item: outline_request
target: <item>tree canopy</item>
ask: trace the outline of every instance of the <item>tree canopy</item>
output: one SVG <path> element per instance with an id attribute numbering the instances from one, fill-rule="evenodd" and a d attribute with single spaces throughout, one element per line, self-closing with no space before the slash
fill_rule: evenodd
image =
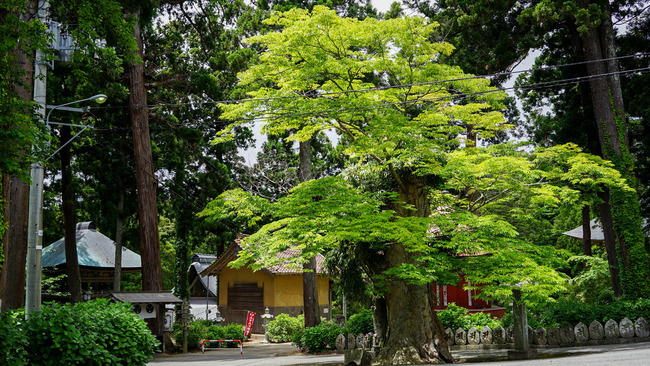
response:
<path id="1" fill-rule="evenodd" d="M 223 194 L 202 213 L 215 218 L 237 217 L 251 223 L 270 213 L 274 219 L 245 240 L 235 266 L 251 265 L 253 269 L 279 264 L 277 254 L 289 248 L 299 248 L 303 254 L 290 260 L 297 268 L 315 253 L 327 252 L 342 244 L 353 248 L 378 296 L 387 302 L 386 320 L 391 332 L 377 332 L 387 337 L 378 360 L 389 363 L 449 360 L 447 348 L 429 344 L 442 336 L 436 331 L 431 339 L 416 339 L 427 325 L 418 325 L 396 309 L 405 305 L 396 294 L 407 288 L 409 301 L 416 297 L 425 297 L 432 281 L 456 283 L 461 272 L 476 285 L 481 283 L 484 295 L 507 299 L 513 286 L 522 286 L 530 299 L 548 296 L 562 289 L 566 281 L 555 269 L 561 261 L 553 248 L 536 245 L 530 238 L 518 232 L 538 213 L 579 199 L 581 190 L 597 191 L 609 186 L 629 190 L 618 172 L 602 159 L 581 152 L 572 144 L 528 153 L 509 144 L 480 149 L 467 142 L 470 132 L 484 139 L 510 127 L 498 110 L 503 108 L 504 94 L 489 86 L 489 81 L 463 72 L 460 68 L 438 62 L 455 49 L 449 43 L 429 41 L 439 24 L 415 16 L 384 20 L 339 18 L 331 9 L 315 6 L 311 12 L 300 8 L 273 14 L 265 23 L 279 30 L 247 39 L 264 50 L 257 63 L 239 75 L 241 87 L 248 88 L 248 99 L 224 106 L 224 117 L 234 122 L 212 142 L 219 144 L 233 139 L 240 125 L 263 122 L 263 130 L 273 135 L 293 131 L 286 139 L 303 141 L 324 130 L 332 129 L 341 134 L 347 156 L 346 169 L 340 176 L 317 179 L 302 183 L 272 205 L 241 191 Z M 433 312 L 422 309 L 435 325 L 439 323 Z M 418 306 L 433 308 L 426 301 Z M 404 329 L 401 324 L 408 324 L 415 329 Z"/>

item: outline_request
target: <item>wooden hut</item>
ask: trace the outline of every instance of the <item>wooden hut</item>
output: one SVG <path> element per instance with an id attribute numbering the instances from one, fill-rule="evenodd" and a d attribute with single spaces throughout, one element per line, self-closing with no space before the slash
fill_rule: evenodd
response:
<path id="1" fill-rule="evenodd" d="M 82 283 L 112 283 L 115 266 L 115 255 L 116 245 L 114 241 L 96 230 L 96 225 L 92 222 L 77 223 L 76 230 L 77 253 Z M 62 238 L 42 249 L 42 268 L 47 272 L 52 274 L 65 273 L 66 269 L 65 240 Z M 141 271 L 141 256 L 123 246 L 122 251 L 122 273 L 137 273 Z"/>
<path id="2" fill-rule="evenodd" d="M 230 268 L 226 265 L 237 258 L 237 254 L 241 249 L 239 242 L 244 236 L 240 236 L 226 251 L 204 270 L 199 274 L 217 276 L 219 280 L 218 285 L 218 304 L 221 315 L 225 319 L 224 324 L 235 323 L 244 324 L 247 312 L 251 311 L 258 314 L 253 327 L 253 333 L 263 333 L 262 322 L 259 318 L 268 306 L 271 315 L 283 313 L 295 316 L 303 313 L 303 286 L 302 271 L 282 265 L 262 269 L 254 272 L 248 266 L 237 269 Z M 331 280 L 327 277 L 324 265 L 324 259 L 323 255 L 318 255 L 316 261 L 318 278 L 317 282 L 319 303 L 321 316 L 327 317 L 331 316 Z M 287 250 L 277 255 L 281 258 L 289 258 L 299 254 L 294 250 Z"/>

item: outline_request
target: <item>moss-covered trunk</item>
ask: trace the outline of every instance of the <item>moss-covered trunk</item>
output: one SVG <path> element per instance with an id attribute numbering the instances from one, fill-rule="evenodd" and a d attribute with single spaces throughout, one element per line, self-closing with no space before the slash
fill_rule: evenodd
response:
<path id="1" fill-rule="evenodd" d="M 446 341 L 444 329 L 434 310 L 435 299 L 433 293 L 432 284 L 422 285 L 411 284 L 399 279 L 393 278 L 388 280 L 388 289 L 384 292 L 385 306 L 385 311 L 378 312 L 376 307 L 375 319 L 385 324 L 382 336 L 381 348 L 376 359 L 377 364 L 392 365 L 454 362 Z M 428 190 L 422 181 L 411 178 L 402 181 L 399 197 L 401 202 L 392 208 L 401 216 L 429 217 L 430 213 L 430 203 L 428 197 Z M 385 268 L 393 268 L 405 263 L 414 263 L 417 253 L 409 252 L 403 244 L 397 243 L 389 246 L 385 252 Z"/>
<path id="2" fill-rule="evenodd" d="M 444 329 L 434 310 L 435 301 L 431 285 L 414 285 L 397 280 L 389 282 L 390 289 L 385 293 L 386 311 L 386 328 L 382 346 L 376 360 L 376 364 L 393 365 L 454 362 L 446 341 Z M 388 262 L 395 265 L 409 261 L 411 256 L 402 245 L 392 245 L 386 254 Z"/>

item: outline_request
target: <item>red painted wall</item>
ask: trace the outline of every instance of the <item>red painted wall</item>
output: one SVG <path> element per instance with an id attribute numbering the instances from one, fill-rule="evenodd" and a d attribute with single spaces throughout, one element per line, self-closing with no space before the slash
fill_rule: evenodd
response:
<path id="1" fill-rule="evenodd" d="M 436 296 L 436 302 L 435 309 L 445 309 L 449 303 L 454 303 L 459 306 L 469 309 L 479 309 L 488 308 L 491 306 L 490 301 L 480 300 L 475 297 L 480 293 L 480 290 L 465 290 L 464 287 L 467 283 L 464 279 L 455 286 L 448 285 L 446 286 L 434 284 L 434 296 Z"/>

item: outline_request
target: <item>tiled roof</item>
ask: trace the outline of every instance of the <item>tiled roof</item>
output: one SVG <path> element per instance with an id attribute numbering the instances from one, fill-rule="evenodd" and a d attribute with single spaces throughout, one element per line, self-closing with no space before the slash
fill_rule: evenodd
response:
<path id="1" fill-rule="evenodd" d="M 138 303 L 166 303 L 164 304 L 182 303 L 182 300 L 173 295 L 171 291 L 145 291 L 141 292 L 112 292 L 111 294 L 114 299 L 121 302 Z"/>
<path id="2" fill-rule="evenodd" d="M 104 268 L 115 268 L 115 242 L 96 230 L 93 222 L 86 222 L 77 224 L 76 238 L 78 261 L 79 265 L 83 267 Z M 65 248 L 65 240 L 63 238 L 42 249 L 42 267 L 50 267 L 60 265 L 66 263 Z M 139 255 L 128 249 L 122 246 L 122 269 L 141 269 L 141 259 Z"/>
<path id="3" fill-rule="evenodd" d="M 240 234 L 231 245 L 227 248 L 225 252 L 220 256 L 210 265 L 200 273 L 203 277 L 208 274 L 217 275 L 225 268 L 228 263 L 234 260 L 241 249 L 241 240 L 250 235 Z M 289 266 L 288 259 L 292 258 L 300 254 L 301 251 L 297 249 L 288 249 L 277 254 L 277 258 L 287 258 L 287 263 L 270 267 L 266 267 L 261 270 L 273 276 L 278 275 L 290 275 L 303 273 L 301 269 Z M 327 270 L 325 266 L 325 259 L 323 255 L 319 254 L 316 257 L 316 272 L 319 274 L 326 274 Z"/>
<path id="4" fill-rule="evenodd" d="M 290 267 L 286 264 L 281 265 L 265 268 L 270 272 L 274 274 L 297 274 L 302 273 L 302 270 L 298 268 L 294 268 Z M 289 249 L 278 254 L 276 258 L 284 258 L 289 259 L 300 255 L 301 250 Z M 322 274 L 327 272 L 324 264 L 325 260 L 324 256 L 318 254 L 316 257 L 316 272 Z"/>

